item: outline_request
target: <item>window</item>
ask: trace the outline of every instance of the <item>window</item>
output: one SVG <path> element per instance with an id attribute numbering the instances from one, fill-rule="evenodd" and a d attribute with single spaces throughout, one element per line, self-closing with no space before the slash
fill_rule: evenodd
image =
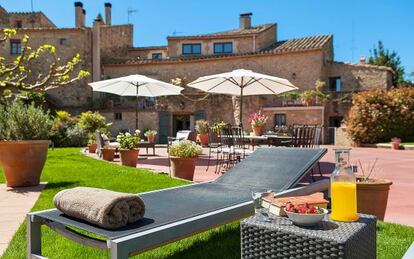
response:
<path id="1" fill-rule="evenodd" d="M 274 117 L 274 126 L 277 127 L 286 126 L 286 114 L 275 114 Z"/>
<path id="2" fill-rule="evenodd" d="M 162 53 L 152 53 L 152 59 L 157 60 L 161 60 L 162 58 Z"/>
<path id="3" fill-rule="evenodd" d="M 342 91 L 342 86 L 341 77 L 330 77 L 329 80 L 329 91 L 335 92 L 339 92 Z"/>
<path id="4" fill-rule="evenodd" d="M 182 54 L 185 55 L 200 55 L 201 53 L 201 44 L 199 43 L 195 43 L 197 44 L 183 44 L 182 47 Z"/>
<path id="5" fill-rule="evenodd" d="M 233 51 L 232 42 L 226 42 L 224 43 L 214 43 L 214 54 L 229 54 L 233 53 Z"/>
<path id="6" fill-rule="evenodd" d="M 65 38 L 60 38 L 59 41 L 60 46 L 61 45 L 66 45 L 64 46 L 69 45 L 69 43 L 67 39 Z"/>
<path id="7" fill-rule="evenodd" d="M 114 114 L 114 119 L 117 120 L 122 120 L 122 113 L 121 112 L 117 112 L 115 113 Z"/>
<path id="8" fill-rule="evenodd" d="M 18 28 L 22 28 L 22 21 L 21 20 L 17 20 L 15 23 L 15 27 Z"/>
<path id="9" fill-rule="evenodd" d="M 21 41 L 19 40 L 13 39 L 11 40 L 10 41 L 10 53 L 13 54 L 21 54 Z"/>

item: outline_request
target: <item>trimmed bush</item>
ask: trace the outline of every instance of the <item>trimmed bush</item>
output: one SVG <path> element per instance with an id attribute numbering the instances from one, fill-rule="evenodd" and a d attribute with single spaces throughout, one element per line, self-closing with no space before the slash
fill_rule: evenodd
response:
<path id="1" fill-rule="evenodd" d="M 405 141 L 412 141 L 414 138 L 414 88 L 403 87 L 390 90 L 372 90 L 359 93 L 353 96 L 353 104 L 348 114 L 347 127 L 348 135 L 357 143 L 372 143 L 389 142 L 391 138 L 398 137 Z"/>

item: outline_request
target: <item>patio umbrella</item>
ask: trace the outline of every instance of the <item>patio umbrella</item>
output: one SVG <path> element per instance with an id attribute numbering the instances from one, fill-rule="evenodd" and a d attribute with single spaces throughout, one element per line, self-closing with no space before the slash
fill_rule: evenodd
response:
<path id="1" fill-rule="evenodd" d="M 240 124 L 242 124 L 242 110 L 243 96 L 262 95 L 277 95 L 286 92 L 299 89 L 286 79 L 276 77 L 258 73 L 256 73 L 250 70 L 238 69 L 230 72 L 200 77 L 194 81 L 188 84 L 188 86 L 210 93 L 227 94 L 229 95 L 240 96 Z"/>
<path id="2" fill-rule="evenodd" d="M 92 88 L 94 92 L 100 92 L 109 93 L 121 96 L 136 96 L 136 128 L 138 128 L 138 97 L 153 97 L 173 95 L 180 95 L 180 93 L 184 88 L 177 86 L 141 75 L 135 74 L 137 75 L 132 75 L 90 83 L 89 84 Z"/>

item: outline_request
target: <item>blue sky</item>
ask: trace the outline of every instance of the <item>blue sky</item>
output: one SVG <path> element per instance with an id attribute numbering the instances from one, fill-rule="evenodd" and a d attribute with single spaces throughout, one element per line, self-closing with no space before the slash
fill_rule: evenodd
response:
<path id="1" fill-rule="evenodd" d="M 278 39 L 283 39 L 322 34 L 334 34 L 335 60 L 351 62 L 353 58 L 356 63 L 360 56 L 369 56 L 369 52 L 378 40 L 382 40 L 386 47 L 399 53 L 407 72 L 414 72 L 414 1 L 408 0 L 366 0 L 362 1 L 354 0 L 341 1 L 323 0 L 236 0 L 229 1 L 219 0 L 198 1 L 192 0 L 177 0 L 173 1 L 163 0 L 140 1 L 134 0 L 112 0 L 112 24 L 127 24 L 127 9 L 136 10 L 130 17 L 130 22 L 134 24 L 134 46 L 161 45 L 166 45 L 166 36 L 172 35 L 174 31 L 179 35 L 187 35 L 214 32 L 238 27 L 238 14 L 244 12 L 253 12 L 252 24 L 270 23 L 274 22 L 278 23 Z M 62 0 L 33 0 L 35 11 L 43 11 L 58 27 L 70 27 L 74 25 L 74 1 Z M 98 13 L 104 14 L 104 0 L 83 0 L 87 15 L 87 24 L 90 25 Z M 11 11 L 30 11 L 30 0 L 0 0 L 0 5 Z"/>

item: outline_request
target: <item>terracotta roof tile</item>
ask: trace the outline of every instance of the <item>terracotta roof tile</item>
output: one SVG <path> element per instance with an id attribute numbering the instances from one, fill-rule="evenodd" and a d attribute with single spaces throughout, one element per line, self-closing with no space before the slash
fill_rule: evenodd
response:
<path id="1" fill-rule="evenodd" d="M 312 36 L 294 39 L 285 40 L 283 41 L 279 41 L 275 43 L 271 46 L 262 50 L 264 52 L 282 52 L 297 51 L 306 50 L 319 49 L 325 46 L 333 37 L 332 35 L 319 35 L 317 36 Z"/>

